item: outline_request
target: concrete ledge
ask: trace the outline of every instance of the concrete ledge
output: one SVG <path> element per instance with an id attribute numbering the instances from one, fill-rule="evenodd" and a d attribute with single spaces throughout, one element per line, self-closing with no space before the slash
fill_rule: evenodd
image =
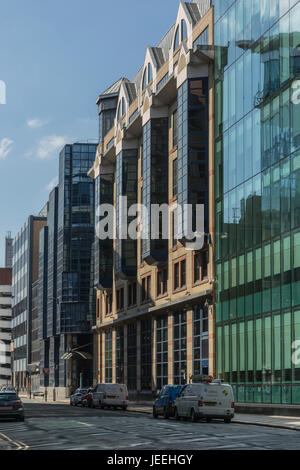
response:
<path id="1" fill-rule="evenodd" d="M 263 404 L 241 403 L 235 403 L 235 409 L 236 413 L 243 414 L 267 415 L 269 416 L 300 417 L 300 406 L 298 405 L 269 404 Z"/>

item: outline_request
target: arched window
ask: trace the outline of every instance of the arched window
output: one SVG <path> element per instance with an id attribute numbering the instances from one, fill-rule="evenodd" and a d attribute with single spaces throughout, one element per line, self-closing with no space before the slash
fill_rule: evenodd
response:
<path id="1" fill-rule="evenodd" d="M 122 117 L 126 112 L 126 104 L 124 96 L 122 99 Z"/>
<path id="2" fill-rule="evenodd" d="M 146 67 L 144 71 L 143 80 L 142 89 L 144 90 L 146 88 L 147 82 L 147 69 Z"/>
<path id="3" fill-rule="evenodd" d="M 176 33 L 175 32 L 174 47 L 174 51 L 178 48 L 179 44 L 179 26 L 177 26 Z"/>
<path id="4" fill-rule="evenodd" d="M 120 121 L 121 117 L 121 101 L 118 106 L 117 115 L 117 120 Z"/>
<path id="5" fill-rule="evenodd" d="M 187 37 L 187 27 L 186 23 L 184 19 L 182 19 L 181 22 L 181 41 L 184 41 Z"/>
<path id="6" fill-rule="evenodd" d="M 153 73 L 152 66 L 149 62 L 148 65 L 148 83 L 152 81 L 153 77 Z"/>

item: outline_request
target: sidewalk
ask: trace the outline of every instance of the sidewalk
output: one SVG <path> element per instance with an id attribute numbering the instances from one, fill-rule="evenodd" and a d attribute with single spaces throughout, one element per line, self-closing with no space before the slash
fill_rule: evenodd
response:
<path id="1" fill-rule="evenodd" d="M 300 417 L 290 416 L 281 416 L 261 414 L 253 414 L 236 413 L 232 423 L 251 425 L 268 427 L 298 431 L 300 431 Z M 152 404 L 144 402 L 131 402 L 128 407 L 128 412 L 136 412 L 145 414 L 152 415 Z M 70 403 L 69 399 L 65 399 L 64 401 L 54 401 L 48 400 L 46 403 L 43 398 L 37 397 L 33 399 L 30 402 L 44 404 L 65 405 Z"/>

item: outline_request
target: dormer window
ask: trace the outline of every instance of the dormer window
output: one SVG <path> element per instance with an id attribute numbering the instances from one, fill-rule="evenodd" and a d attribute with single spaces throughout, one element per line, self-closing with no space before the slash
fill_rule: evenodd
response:
<path id="1" fill-rule="evenodd" d="M 149 83 L 153 80 L 153 71 L 151 63 L 148 63 L 148 64 L 145 68 L 144 72 L 143 77 L 142 89 L 144 90 Z"/>
<path id="2" fill-rule="evenodd" d="M 174 43 L 174 51 L 178 48 L 180 43 L 187 39 L 188 35 L 188 31 L 186 21 L 183 19 L 182 18 L 180 25 L 177 26 L 175 34 Z"/>

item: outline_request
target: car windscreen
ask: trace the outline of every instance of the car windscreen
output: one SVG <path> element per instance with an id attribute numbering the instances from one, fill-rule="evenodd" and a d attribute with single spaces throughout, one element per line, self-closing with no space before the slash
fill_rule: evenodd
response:
<path id="1" fill-rule="evenodd" d="M 0 396 L 0 402 L 3 401 L 13 401 L 18 400 L 18 398 L 16 394 L 11 394 L 1 393 Z"/>

